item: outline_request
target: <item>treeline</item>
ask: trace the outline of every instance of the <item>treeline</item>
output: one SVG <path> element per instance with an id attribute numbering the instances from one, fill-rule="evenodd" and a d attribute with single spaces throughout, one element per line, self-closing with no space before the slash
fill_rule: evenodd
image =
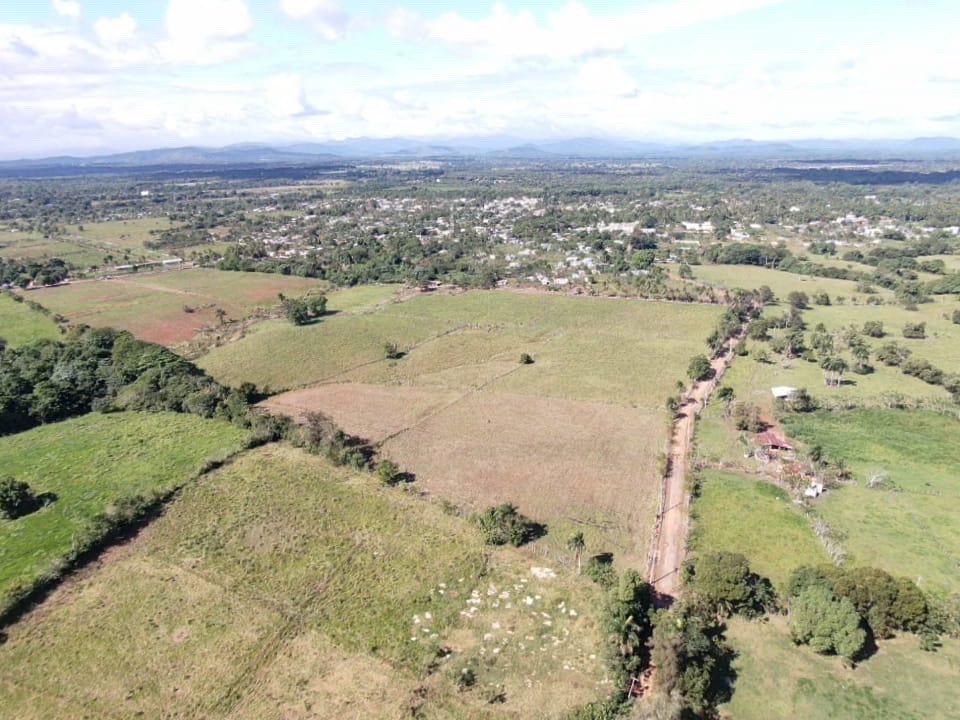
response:
<path id="1" fill-rule="evenodd" d="M 895 247 L 886 246 L 871 249 L 866 254 L 856 249 L 845 254 L 842 260 L 870 265 L 876 269 L 872 272 L 840 267 L 827 266 L 798 258 L 785 248 L 756 244 L 713 244 L 703 250 L 701 260 L 715 264 L 750 265 L 803 275 L 860 282 L 862 291 L 869 292 L 871 284 L 897 291 L 898 298 L 905 302 L 922 302 L 927 295 L 960 293 L 960 272 L 948 273 L 942 260 L 916 260 L 925 255 L 952 253 L 955 249 L 953 244 L 943 239 L 929 238 Z M 918 281 L 917 271 L 943 275 L 940 279 L 924 283 Z"/>
<path id="2" fill-rule="evenodd" d="M 0 435 L 19 432 L 43 423 L 53 422 L 97 410 L 133 410 L 185 412 L 207 417 L 218 417 L 248 423 L 248 402 L 255 390 L 250 385 L 236 391 L 222 386 L 192 364 L 163 347 L 137 340 L 129 332 L 81 327 L 70 330 L 63 342 L 41 340 L 17 349 L 8 349 L 0 353 Z"/>
<path id="3" fill-rule="evenodd" d="M 199 229 L 176 229 L 172 230 L 163 230 L 155 238 L 144 241 L 144 248 L 156 250 L 176 250 L 188 247 L 213 243 L 213 238 L 208 231 Z"/>
<path id="4" fill-rule="evenodd" d="M 29 261 L 11 260 L 0 258 L 0 285 L 10 285 L 22 288 L 26 288 L 32 284 L 39 286 L 56 284 L 67 279 L 70 274 L 67 264 L 59 258 L 53 258 L 46 260 Z"/>

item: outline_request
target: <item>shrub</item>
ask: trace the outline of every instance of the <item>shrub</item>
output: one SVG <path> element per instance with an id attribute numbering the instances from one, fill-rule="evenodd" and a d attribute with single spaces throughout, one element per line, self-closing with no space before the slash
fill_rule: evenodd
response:
<path id="1" fill-rule="evenodd" d="M 902 346 L 895 342 L 887 342 L 875 351 L 876 358 L 888 366 L 899 366 L 912 354 L 910 350 Z"/>
<path id="2" fill-rule="evenodd" d="M 37 500 L 27 483 L 16 480 L 12 477 L 5 477 L 0 480 L 0 518 L 9 519 L 15 519 L 32 511 L 37 504 Z"/>
<path id="3" fill-rule="evenodd" d="M 955 324 L 960 325 L 960 309 L 956 310 L 954 310 L 952 314 L 952 320 L 953 324 Z"/>
<path id="4" fill-rule="evenodd" d="M 806 309 L 809 305 L 809 298 L 806 293 L 798 291 L 793 291 L 788 294 L 787 299 L 788 304 L 793 308 L 801 310 Z"/>
<path id="5" fill-rule="evenodd" d="M 388 459 L 386 460 L 382 460 L 377 466 L 376 472 L 378 477 L 383 484 L 388 485 L 393 485 L 400 473 L 400 468 L 394 463 Z"/>
<path id="6" fill-rule="evenodd" d="M 807 413 L 815 411 L 818 407 L 818 404 L 805 388 L 800 388 L 784 401 L 785 407 L 791 411 L 797 413 Z"/>
<path id="7" fill-rule="evenodd" d="M 863 333 L 869 337 L 876 338 L 881 338 L 885 336 L 883 322 L 879 321 L 869 321 L 863 324 Z"/>
<path id="8" fill-rule="evenodd" d="M 527 353 L 521 353 L 519 360 L 520 364 L 525 365 L 529 365 L 534 363 L 532 356 Z"/>
<path id="9" fill-rule="evenodd" d="M 791 602 L 789 624 L 792 638 L 795 643 L 808 645 L 816 652 L 822 654 L 836 654 L 851 662 L 862 650 L 866 640 L 866 633 L 860 626 L 861 619 L 854 606 L 848 599 L 837 599 L 829 589 L 823 586 L 815 585 L 802 590 Z"/>
<path id="10" fill-rule="evenodd" d="M 732 413 L 734 424 L 737 430 L 756 433 L 761 432 L 766 428 L 766 424 L 762 419 L 760 409 L 754 405 L 743 403 L 736 403 L 733 407 Z"/>
<path id="11" fill-rule="evenodd" d="M 385 359 L 395 360 L 401 358 L 403 354 L 396 343 L 392 342 L 388 342 L 383 345 Z"/>
<path id="12" fill-rule="evenodd" d="M 825 306 L 830 306 L 831 302 L 829 294 L 825 292 L 819 292 L 814 295 L 813 301 L 816 305 Z"/>
<path id="13" fill-rule="evenodd" d="M 583 570 L 583 574 L 602 587 L 610 589 L 617 580 L 617 575 L 613 565 L 613 556 L 609 553 L 602 553 L 589 558 L 585 564 Z"/>
<path id="14" fill-rule="evenodd" d="M 687 373 L 689 378 L 695 381 L 703 380 L 707 378 L 712 370 L 709 358 L 704 355 L 698 355 L 690 360 Z"/>
<path id="15" fill-rule="evenodd" d="M 516 547 L 520 546 L 535 539 L 543 534 L 545 530 L 543 526 L 534 522 L 520 513 L 515 506 L 510 503 L 506 503 L 489 508 L 485 511 L 474 515 L 471 519 L 480 529 L 486 543 L 492 545 L 501 545 L 510 544 Z"/>
<path id="16" fill-rule="evenodd" d="M 911 339 L 924 339 L 926 336 L 926 322 L 918 322 L 916 323 L 906 323 L 902 332 L 904 338 Z"/>

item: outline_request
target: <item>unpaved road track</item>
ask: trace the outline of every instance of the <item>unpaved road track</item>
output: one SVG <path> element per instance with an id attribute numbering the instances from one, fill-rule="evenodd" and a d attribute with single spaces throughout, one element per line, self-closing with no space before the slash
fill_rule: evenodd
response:
<path id="1" fill-rule="evenodd" d="M 653 585 L 660 604 L 667 605 L 676 597 L 680 582 L 680 568 L 685 558 L 687 533 L 689 521 L 689 496 L 686 483 L 696 421 L 734 357 L 734 349 L 743 336 L 739 335 L 728 341 L 724 353 L 711 362 L 713 373 L 709 379 L 698 382 L 684 395 L 682 405 L 674 421 L 668 456 L 668 468 L 664 481 L 661 510 L 657 520 L 648 581 Z"/>

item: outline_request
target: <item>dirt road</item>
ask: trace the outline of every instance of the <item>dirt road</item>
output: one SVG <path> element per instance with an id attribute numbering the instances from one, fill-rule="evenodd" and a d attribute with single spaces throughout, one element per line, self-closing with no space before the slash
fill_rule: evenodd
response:
<path id="1" fill-rule="evenodd" d="M 674 421 L 668 456 L 668 467 L 662 491 L 661 511 L 657 519 L 648 579 L 652 583 L 661 602 L 666 605 L 676 596 L 680 583 L 679 570 L 685 558 L 689 503 L 686 481 L 696 420 L 734 357 L 734 349 L 741 339 L 741 334 L 729 341 L 723 354 L 712 361 L 713 377 L 696 383 L 683 397 L 682 405 Z"/>

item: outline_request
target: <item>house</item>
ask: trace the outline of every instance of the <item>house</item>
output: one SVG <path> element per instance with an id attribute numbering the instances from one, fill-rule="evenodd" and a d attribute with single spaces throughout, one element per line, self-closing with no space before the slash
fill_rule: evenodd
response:
<path id="1" fill-rule="evenodd" d="M 777 386 L 770 389 L 775 399 L 781 400 L 785 400 L 791 397 L 798 389 L 786 386 Z"/>
<path id="2" fill-rule="evenodd" d="M 804 496 L 810 498 L 814 499 L 820 496 L 824 491 L 824 487 L 823 483 L 813 483 L 804 490 Z"/>
<path id="3" fill-rule="evenodd" d="M 768 430 L 758 434 L 756 438 L 756 444 L 768 451 L 773 453 L 784 452 L 790 453 L 794 451 L 794 447 L 784 438 L 772 431 Z"/>

